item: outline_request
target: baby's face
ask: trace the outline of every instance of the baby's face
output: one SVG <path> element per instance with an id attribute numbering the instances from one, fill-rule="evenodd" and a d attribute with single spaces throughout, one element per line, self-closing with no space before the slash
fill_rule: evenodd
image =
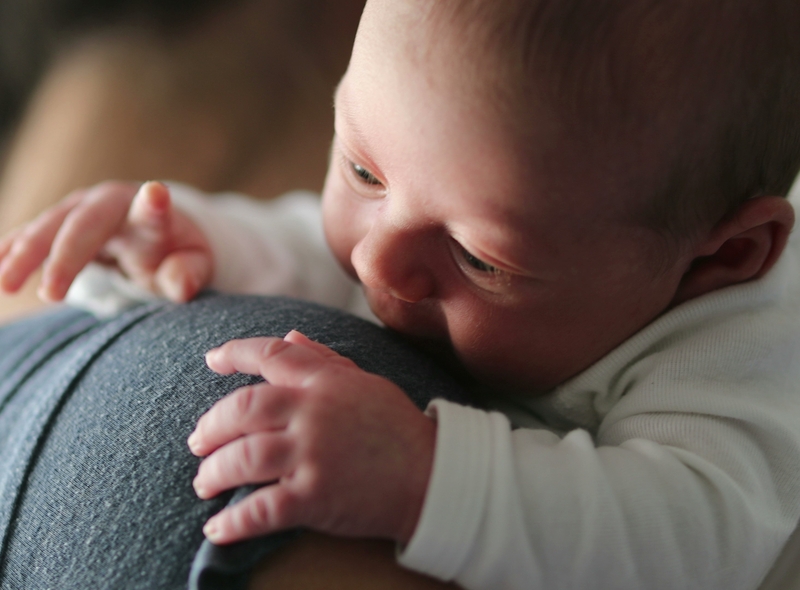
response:
<path id="1" fill-rule="evenodd" d="M 427 42 L 412 1 L 369 0 L 363 17 L 349 69 L 336 93 L 336 134 L 324 198 L 325 229 L 330 246 L 343 267 L 361 282 L 373 311 L 386 325 L 413 338 L 448 345 L 473 376 L 490 385 L 535 391 L 547 390 L 589 366 L 660 314 L 671 302 L 684 269 L 682 261 L 656 270 L 652 261 L 660 243 L 656 235 L 625 220 L 615 205 L 620 197 L 603 191 L 602 154 L 596 160 L 578 156 L 549 124 L 543 108 L 540 125 L 529 131 L 524 147 L 510 120 L 485 101 L 473 97 L 492 93 L 469 93 L 471 81 L 461 72 L 448 42 Z"/>

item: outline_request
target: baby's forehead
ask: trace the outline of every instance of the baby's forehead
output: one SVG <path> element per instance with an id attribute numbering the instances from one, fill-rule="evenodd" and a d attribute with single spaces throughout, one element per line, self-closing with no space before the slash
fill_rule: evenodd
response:
<path id="1" fill-rule="evenodd" d="M 796 172 L 796 143 L 776 141 L 800 125 L 799 41 L 791 23 L 800 18 L 800 5 L 794 0 L 763 0 L 756 3 L 715 0 L 666 2 L 654 0 L 368 0 L 366 15 L 372 7 L 391 37 L 372 39 L 394 45 L 393 59 L 413 62 L 421 75 L 461 91 L 459 99 L 496 112 L 513 133 L 524 139 L 539 134 L 544 123 L 585 153 L 580 155 L 610 166 L 607 178 L 621 177 L 642 203 L 641 216 L 660 228 L 665 223 L 687 228 L 699 220 L 709 222 L 744 199 L 761 193 L 784 194 Z"/>
<path id="2" fill-rule="evenodd" d="M 448 2 L 437 0 L 369 0 L 364 17 L 375 26 L 363 28 L 358 44 L 367 56 L 374 55 L 378 46 L 393 63 L 393 67 L 411 65 L 418 77 L 426 79 L 431 86 L 444 88 L 451 97 L 480 109 L 493 111 L 508 123 L 509 131 L 522 136 L 529 135 L 533 127 L 542 125 L 544 110 L 548 119 L 564 128 L 571 126 L 581 136 L 600 133 L 599 125 L 585 125 L 609 120 L 603 111 L 607 105 L 630 105 L 632 98 L 610 97 L 611 89 L 599 78 L 605 74 L 602 58 L 597 58 L 599 47 L 583 51 L 578 45 L 570 46 L 568 39 L 573 34 L 567 26 L 552 40 L 540 31 L 534 7 L 558 3 L 524 0 L 463 0 Z M 595 45 L 604 45 L 599 39 Z"/>
<path id="3" fill-rule="evenodd" d="M 442 2 L 426 0 L 399 2 L 388 0 L 369 0 L 351 65 L 351 73 L 364 80 L 363 70 L 372 72 L 390 69 L 405 72 L 403 82 L 392 89 L 411 98 L 420 85 L 431 88 L 441 102 L 448 101 L 452 107 L 443 110 L 445 118 L 455 111 L 472 113 L 483 122 L 489 121 L 495 136 L 502 136 L 504 144 L 513 144 L 516 168 L 541 169 L 541 158 L 549 159 L 550 177 L 563 176 L 566 183 L 575 172 L 574 161 L 580 161 L 581 176 L 608 172 L 608 154 L 602 150 L 603 142 L 586 126 L 576 137 L 564 135 L 558 102 L 543 99 L 536 80 L 522 79 L 530 76 L 522 71 L 523 52 L 519 46 L 524 39 L 509 40 L 515 21 L 513 11 L 528 4 L 524 2 L 500 0 L 497 6 L 506 6 L 506 14 L 501 18 L 491 10 L 493 2 Z M 446 129 L 454 135 L 470 136 L 472 124 L 463 119 Z M 464 177 L 482 162 L 459 160 L 452 163 Z M 525 193 L 511 192 L 508 200 L 523 202 Z M 443 8 L 447 6 L 473 6 L 473 12 Z M 612 176 L 621 176 L 623 168 L 619 167 Z"/>

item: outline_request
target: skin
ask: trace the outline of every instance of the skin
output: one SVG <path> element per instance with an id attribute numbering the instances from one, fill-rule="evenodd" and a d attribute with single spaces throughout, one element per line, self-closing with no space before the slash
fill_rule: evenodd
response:
<path id="1" fill-rule="evenodd" d="M 469 97 L 491 95 L 480 80 L 471 83 L 453 67 L 460 55 L 454 47 L 459 37 L 425 31 L 423 1 L 401 3 L 373 0 L 365 9 L 349 68 L 336 93 L 336 136 L 324 196 L 324 217 L 328 242 L 343 267 L 362 284 L 373 311 L 384 323 L 408 336 L 450 348 L 472 376 L 491 387 L 534 393 L 545 392 L 591 365 L 669 308 L 712 289 L 765 273 L 781 250 L 793 219 L 790 205 L 778 198 L 755 199 L 718 227 L 701 228 L 696 238 L 679 240 L 674 253 L 665 246 L 663 236 L 622 214 L 633 198 L 603 179 L 607 170 L 620 167 L 612 154 L 596 152 L 576 163 L 576 143 L 551 124 L 548 106 L 539 104 L 540 116 L 528 113 L 527 141 L 522 142 L 505 116 L 489 103 Z M 698 257 L 715 269 L 714 253 L 739 232 L 736 259 L 748 259 L 750 273 L 718 273 L 716 282 L 698 281 Z M 751 250 L 754 244 L 741 230 L 754 224 L 771 233 L 760 255 Z M 637 161 L 619 145 L 620 162 Z M 653 263 L 657 252 L 665 264 Z"/>
<path id="2" fill-rule="evenodd" d="M 780 256 L 795 218 L 790 204 L 778 197 L 758 197 L 667 253 L 660 237 L 619 213 L 627 205 L 626 195 L 600 188 L 609 153 L 595 154 L 574 165 L 574 145 L 549 125 L 545 106 L 528 136 L 537 140 L 523 145 L 504 115 L 469 92 L 469 85 L 454 67 L 452 36 L 432 45 L 419 16 L 420 1 L 370 0 L 365 10 L 349 69 L 336 94 L 336 136 L 324 196 L 324 218 L 329 245 L 343 267 L 363 285 L 373 311 L 387 325 L 416 340 L 447 349 L 473 378 L 490 386 L 535 394 L 552 388 L 592 364 L 671 307 L 707 292 L 763 276 Z M 417 523 L 432 466 L 436 423 L 411 406 L 396 385 L 362 371 L 324 347 L 293 331 L 286 338 L 233 341 L 207 354 L 208 367 L 220 373 L 242 372 L 264 376 L 270 383 L 235 391 L 203 415 L 188 443 L 194 453 L 205 458 L 193 485 L 203 499 L 245 482 L 275 482 L 209 520 L 205 532 L 219 544 L 299 525 L 336 535 L 409 541 Z M 163 264 L 186 249 L 191 256 L 205 250 L 165 201 L 161 185 L 149 183 L 132 200 L 131 209 L 150 213 L 109 224 L 91 206 L 71 205 L 71 212 L 51 211 L 36 225 L 0 242 L 0 288 L 13 291 L 45 258 L 48 243 L 52 245 L 41 295 L 58 300 L 78 270 L 68 257 L 84 260 L 104 254 L 105 233 L 142 236 L 136 247 L 164 253 Z M 182 299 L 192 297 L 203 276 L 199 262 L 156 283 L 169 296 L 175 284 Z M 148 285 L 161 270 L 154 258 L 146 270 L 126 269 L 133 279 Z M 88 219 L 107 227 L 90 240 L 77 240 L 76 229 Z M 145 221 L 148 216 L 173 216 L 173 223 Z M 662 252 L 664 264 L 653 265 L 653 252 Z"/>
<path id="3" fill-rule="evenodd" d="M 76 191 L 26 225 L 0 238 L 0 290 L 13 293 L 21 289 L 27 279 L 47 260 L 37 294 L 45 301 L 61 301 L 78 272 L 92 260 L 113 263 L 124 273 L 142 286 L 175 301 L 186 301 L 195 295 L 201 287 L 209 282 L 213 271 L 213 258 L 206 238 L 188 217 L 172 207 L 167 187 L 159 183 L 146 183 L 140 188 L 129 183 L 107 182 L 89 189 Z"/>
<path id="4" fill-rule="evenodd" d="M 345 589 L 350 590 L 410 590 L 441 590 L 458 588 L 453 584 L 446 584 L 398 567 L 396 561 L 396 545 L 387 541 L 342 539 L 309 532 L 285 548 L 266 558 L 255 570 L 250 581 L 250 590 L 311 590 L 317 588 L 321 590 Z"/>
<path id="5" fill-rule="evenodd" d="M 336 132 L 332 162 L 324 192 L 324 210 L 328 243 L 345 269 L 362 283 L 373 311 L 387 325 L 413 337 L 447 345 L 476 378 L 491 385 L 525 391 L 544 392 L 586 367 L 660 314 L 673 299 L 677 283 L 691 259 L 685 256 L 664 273 L 654 272 L 650 253 L 658 247 L 658 236 L 621 218 L 609 204 L 622 197 L 599 192 L 590 162 L 581 162 L 582 174 L 576 175 L 568 144 L 543 121 L 531 131 L 537 143 L 526 151 L 497 111 L 461 98 L 481 90 L 463 87 L 461 77 L 452 72 L 449 42 L 429 43 L 410 9 L 375 1 L 366 9 L 349 68 L 336 93 Z M 395 45 L 416 46 L 425 43 L 430 72 L 419 76 L 419 62 L 410 50 L 398 56 Z"/>

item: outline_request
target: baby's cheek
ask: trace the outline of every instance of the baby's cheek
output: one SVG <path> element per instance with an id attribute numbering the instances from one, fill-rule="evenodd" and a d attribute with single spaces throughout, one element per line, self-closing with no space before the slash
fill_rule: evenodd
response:
<path id="1" fill-rule="evenodd" d="M 358 208 L 353 206 L 350 199 L 337 193 L 334 181 L 328 181 L 323 202 L 323 221 L 326 239 L 329 248 L 340 265 L 353 279 L 359 280 L 351 261 L 351 256 L 353 250 L 365 233 L 363 229 L 364 223 L 363 214 Z"/>
<path id="2" fill-rule="evenodd" d="M 328 247 L 340 265 L 344 267 L 348 273 L 352 274 L 350 262 L 349 263 L 351 249 L 348 244 L 346 238 L 346 229 L 344 229 L 338 215 L 329 211 L 329 206 L 323 209 L 324 218 L 323 216 L 325 236 Z"/>
<path id="3" fill-rule="evenodd" d="M 548 370 L 543 370 L 543 366 L 557 365 L 553 356 L 558 354 L 553 350 L 555 344 L 544 322 L 530 309 L 511 310 L 474 304 L 468 308 L 464 307 L 458 317 L 449 316 L 447 322 L 453 347 L 463 366 L 474 379 L 492 387 L 508 387 L 514 390 L 538 390 L 552 381 Z"/>
<path id="4" fill-rule="evenodd" d="M 351 257 L 352 251 L 355 245 L 352 241 L 348 239 L 349 236 L 340 229 L 334 229 L 330 231 L 326 230 L 326 237 L 329 248 L 340 265 L 354 280 L 359 280 L 356 272 L 351 261 Z"/>

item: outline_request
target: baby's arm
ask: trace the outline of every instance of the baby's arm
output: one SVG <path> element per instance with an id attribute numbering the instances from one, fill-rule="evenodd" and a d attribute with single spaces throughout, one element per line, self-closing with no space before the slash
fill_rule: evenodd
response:
<path id="1" fill-rule="evenodd" d="M 210 287 L 225 293 L 279 295 L 304 299 L 364 315 L 357 305 L 362 299 L 358 286 L 342 269 L 328 248 L 324 235 L 319 195 L 297 190 L 269 201 L 257 201 L 235 193 L 216 194 L 211 197 L 184 185 L 169 183 L 175 204 L 195 221 L 208 239 L 217 262 Z"/>
<path id="2" fill-rule="evenodd" d="M 213 256 L 207 240 L 192 220 L 172 206 L 168 189 L 162 184 L 150 181 L 138 187 L 132 184 L 111 182 L 75 192 L 25 226 L 0 239 L 0 290 L 9 293 L 18 291 L 36 269 L 43 265 L 43 276 L 39 296 L 48 301 L 62 301 L 76 277 L 88 263 L 97 261 L 114 266 L 136 284 L 157 294 L 179 302 L 191 299 L 209 282 L 213 273 Z"/>
<path id="3" fill-rule="evenodd" d="M 278 480 L 250 502 L 222 513 L 208 534 L 220 542 L 299 524 L 343 534 L 386 536 L 405 543 L 408 527 L 373 526 L 396 513 L 412 514 L 392 494 L 419 494 L 419 484 L 402 489 L 403 470 L 408 469 L 412 481 L 428 480 L 422 511 L 399 561 L 411 569 L 475 590 L 503 588 L 755 589 L 800 518 L 800 408 L 796 393 L 800 375 L 796 309 L 776 315 L 753 330 L 739 326 L 744 297 L 750 307 L 754 286 L 745 286 L 742 299 L 725 292 L 683 308 L 649 328 L 628 345 L 645 354 L 613 355 L 574 380 L 556 397 L 561 411 L 581 415 L 588 425 L 562 437 L 544 430 L 512 429 L 505 416 L 435 400 L 428 412 L 436 419 L 435 459 L 429 464 L 428 443 L 420 450 L 394 430 L 397 413 L 361 409 L 362 402 L 395 400 L 395 395 L 374 395 L 371 381 L 366 391 L 350 387 L 346 379 L 333 381 L 311 366 L 284 358 L 281 370 L 296 380 L 289 388 L 304 399 L 335 404 L 339 394 L 352 401 L 337 414 L 348 428 L 332 429 L 321 413 L 314 429 L 293 431 L 299 449 L 307 435 L 322 452 L 312 457 L 310 473 L 327 475 L 303 480 L 322 485 L 319 498 L 297 484 L 291 469 L 299 464 L 295 455 L 276 471 L 259 471 L 274 461 L 270 415 L 285 416 L 280 398 L 271 398 L 269 386 L 254 388 L 217 405 L 203 418 L 190 446 L 198 455 L 212 454 L 202 466 L 195 484 L 204 497 L 243 482 L 262 483 Z M 240 369 L 265 375 L 251 358 L 249 366 L 235 364 L 244 350 L 233 347 L 208 359 L 211 367 L 225 373 Z M 420 476 L 405 450 L 433 468 L 428 476 Z M 698 322 L 708 309 L 719 309 L 716 322 Z M 247 355 L 273 354 L 255 341 Z M 367 439 L 354 436 L 367 415 Z M 419 413 L 408 412 L 408 423 L 415 429 Z M 284 499 L 294 491 L 293 502 L 274 501 L 273 493 Z M 239 430 L 227 425 L 238 420 L 249 425 Z M 596 413 L 602 418 L 594 427 L 587 416 Z M 303 390 L 311 382 L 323 395 Z M 348 486 L 336 487 L 338 475 Z"/>
<path id="4" fill-rule="evenodd" d="M 199 422 L 188 442 L 193 453 L 205 457 L 194 483 L 198 495 L 205 499 L 239 485 L 256 482 L 272 482 L 211 519 L 204 530 L 212 542 L 226 543 L 295 526 L 304 526 L 336 535 L 393 539 L 404 543 L 410 539 L 420 514 L 432 463 L 436 428 L 434 422 L 423 414 L 394 383 L 363 371 L 351 361 L 293 331 L 284 339 L 266 338 L 232 341 L 207 354 L 208 366 L 222 374 L 238 372 L 264 376 L 270 382 L 242 388 L 216 404 Z"/>
<path id="5" fill-rule="evenodd" d="M 429 459 L 433 441 L 420 450 L 418 437 L 405 438 L 400 428 L 417 424 L 416 416 L 405 422 L 376 389 L 331 389 L 323 401 L 312 391 L 299 392 L 296 381 L 290 389 L 262 386 L 240 391 L 223 401 L 204 417 L 189 444 L 197 455 L 212 453 L 201 466 L 194 486 L 203 499 L 245 482 L 275 482 L 213 518 L 205 530 L 211 540 L 220 544 L 297 525 L 344 536 L 392 538 L 406 546 L 400 562 L 410 569 L 475 590 L 546 588 L 687 589 L 754 589 L 790 533 L 794 516 L 783 513 L 770 481 L 762 481 L 763 489 L 752 489 L 700 455 L 644 440 L 599 449 L 585 431 L 577 430 L 563 439 L 544 431 L 512 430 L 504 417 L 441 401 L 435 402 L 438 422 L 434 462 Z M 745 433 L 733 431 L 719 438 L 711 417 L 696 416 L 693 426 L 709 433 L 708 443 L 727 455 L 742 451 L 738 444 L 725 448 Z M 230 372 L 234 360 L 212 356 L 208 363 L 222 372 Z M 414 470 L 436 464 L 432 474 Z M 316 387 L 330 381 L 320 372 Z M 407 500 L 417 498 L 427 490 L 423 504 Z M 344 394 L 346 401 L 334 405 L 334 398 Z M 368 403 L 376 397 L 380 413 Z M 325 411 L 326 400 L 335 411 Z"/>
<path id="6" fill-rule="evenodd" d="M 45 265 L 45 282 L 39 292 L 46 300 L 61 300 L 74 279 L 67 301 L 102 316 L 114 314 L 129 305 L 149 299 L 153 294 L 181 302 L 192 298 L 205 286 L 229 293 L 292 296 L 347 310 L 373 320 L 354 281 L 337 265 L 325 242 L 318 197 L 309 193 L 291 193 L 270 202 L 258 202 L 238 194 L 208 196 L 185 185 L 148 183 L 142 187 L 142 196 L 134 201 L 135 185 L 121 183 L 106 183 L 75 193 L 25 227 L 0 240 L 0 290 L 15 293 L 40 263 Z M 77 275 L 92 260 L 113 264 L 109 268 L 96 265 Z M 173 246 L 182 251 L 170 257 Z M 162 228 L 157 236 L 153 224 Z M 201 255 L 193 259 L 189 250 Z"/>

